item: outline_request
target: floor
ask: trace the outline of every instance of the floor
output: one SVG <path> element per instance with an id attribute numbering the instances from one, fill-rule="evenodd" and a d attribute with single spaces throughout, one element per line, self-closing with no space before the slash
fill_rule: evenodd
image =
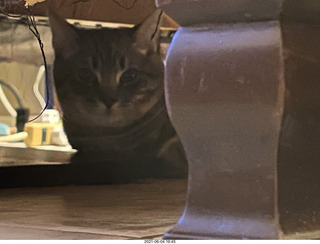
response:
<path id="1" fill-rule="evenodd" d="M 101 239 L 105 240 L 128 239 L 161 239 L 162 234 L 175 224 L 183 212 L 185 201 L 187 180 L 160 180 L 148 179 L 133 184 L 113 185 L 79 186 L 47 187 L 31 188 L 0 189 L 0 239 L 8 240 L 13 239 L 81 239 L 86 240 Z"/>

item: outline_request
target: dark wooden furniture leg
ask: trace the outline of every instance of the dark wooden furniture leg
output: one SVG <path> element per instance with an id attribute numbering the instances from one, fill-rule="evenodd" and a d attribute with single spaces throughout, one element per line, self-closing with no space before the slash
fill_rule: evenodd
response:
<path id="1" fill-rule="evenodd" d="M 166 100 L 171 119 L 183 143 L 189 163 L 189 175 L 186 209 L 176 225 L 163 236 L 167 239 L 239 239 L 243 238 L 264 239 L 299 238 L 305 233 L 320 229 L 320 31 L 320 13 L 320 6 L 316 0 L 245 0 L 241 1 L 237 0 L 158 0 L 157 4 L 181 24 L 168 52 L 165 78 Z"/>

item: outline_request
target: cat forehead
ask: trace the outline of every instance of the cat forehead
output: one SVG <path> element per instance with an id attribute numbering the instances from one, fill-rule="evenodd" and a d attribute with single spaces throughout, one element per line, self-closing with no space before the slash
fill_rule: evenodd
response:
<path id="1" fill-rule="evenodd" d="M 109 57 L 119 58 L 124 56 L 130 59 L 134 57 L 134 59 L 138 59 L 143 58 L 147 55 L 147 50 L 141 50 L 135 42 L 134 35 L 131 30 L 110 30 L 96 30 L 90 31 L 86 30 L 79 33 L 79 41 L 81 48 L 81 53 L 86 54 L 97 54 L 97 56 L 104 56 L 101 54 L 109 55 Z"/>
<path id="2" fill-rule="evenodd" d="M 115 46 L 121 46 L 128 45 L 133 42 L 134 37 L 134 33 L 132 29 L 110 29 L 106 28 L 104 29 L 95 30 L 81 29 L 77 29 L 78 34 L 79 38 L 79 42 L 91 42 L 95 44 L 100 43 L 105 45 L 106 46 L 110 45 Z"/>
<path id="3" fill-rule="evenodd" d="M 84 54 L 82 55 L 89 55 L 106 56 L 103 58 L 116 58 L 116 56 L 125 56 L 127 50 L 131 47 L 133 42 L 134 42 L 134 38 L 131 30 L 104 29 L 96 30 L 83 30 L 79 29 L 78 32 L 78 38 L 79 36 L 78 42 L 80 50 L 78 50 Z"/>

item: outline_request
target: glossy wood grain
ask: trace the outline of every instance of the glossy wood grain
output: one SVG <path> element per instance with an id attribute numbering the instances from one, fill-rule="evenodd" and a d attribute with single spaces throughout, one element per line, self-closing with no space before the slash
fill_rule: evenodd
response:
<path id="1" fill-rule="evenodd" d="M 185 202 L 186 180 L 145 180 L 133 184 L 115 185 L 54 187 L 32 188 L 0 189 L 0 239 L 148 239 L 159 238 L 177 221 L 183 210 Z"/>

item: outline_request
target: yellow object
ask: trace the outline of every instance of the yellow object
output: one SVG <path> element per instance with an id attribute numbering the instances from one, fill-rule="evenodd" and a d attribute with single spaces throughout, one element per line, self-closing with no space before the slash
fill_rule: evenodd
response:
<path id="1" fill-rule="evenodd" d="M 28 133 L 28 137 L 24 140 L 25 144 L 29 147 L 50 144 L 51 135 L 54 128 L 54 127 L 61 126 L 60 122 L 56 124 L 42 123 L 26 123 L 25 126 L 24 131 Z"/>
<path id="2" fill-rule="evenodd" d="M 47 1 L 45 0 L 25 0 L 25 5 L 26 7 L 30 5 L 34 5 L 35 3 Z"/>
<path id="3" fill-rule="evenodd" d="M 21 141 L 26 138 L 28 137 L 28 133 L 24 132 L 18 132 L 20 133 L 13 134 L 6 136 L 0 136 L 0 142 L 16 142 Z"/>

